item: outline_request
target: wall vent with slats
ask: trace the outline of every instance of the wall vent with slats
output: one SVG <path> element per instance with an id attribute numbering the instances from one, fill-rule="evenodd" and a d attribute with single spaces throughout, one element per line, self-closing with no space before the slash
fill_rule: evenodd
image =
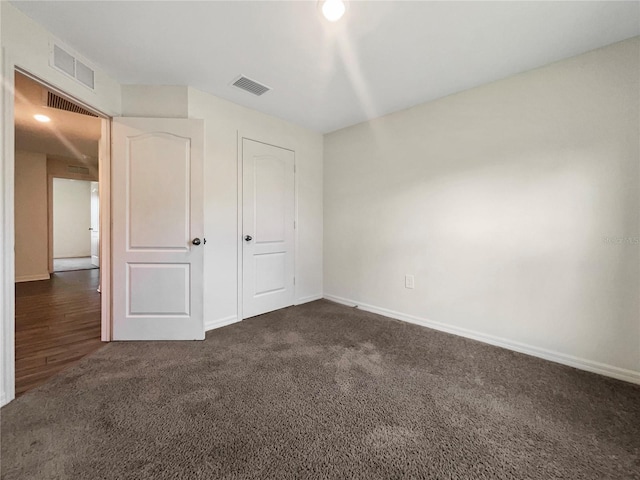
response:
<path id="1" fill-rule="evenodd" d="M 89 116 L 93 117 L 97 117 L 99 116 L 79 106 L 74 103 L 63 98 L 51 92 L 47 92 L 47 107 L 54 108 L 71 112 Z"/>
<path id="2" fill-rule="evenodd" d="M 68 172 L 78 174 L 83 174 L 87 175 L 90 173 L 89 168 L 80 166 L 73 165 L 69 165 L 67 168 Z"/>
<path id="3" fill-rule="evenodd" d="M 95 87 L 95 74 L 94 70 L 78 59 L 68 51 L 56 44 L 54 44 L 51 50 L 50 63 L 51 66 L 73 78 L 85 86 L 93 90 Z"/>
<path id="4" fill-rule="evenodd" d="M 267 92 L 271 90 L 271 88 L 246 77 L 242 75 L 232 82 L 233 87 L 234 86 L 258 96 L 262 95 Z"/>

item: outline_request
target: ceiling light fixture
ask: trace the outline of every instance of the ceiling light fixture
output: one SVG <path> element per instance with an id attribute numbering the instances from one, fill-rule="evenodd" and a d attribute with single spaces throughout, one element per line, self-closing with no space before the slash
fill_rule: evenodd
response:
<path id="1" fill-rule="evenodd" d="M 38 121 L 43 123 L 47 123 L 51 120 L 48 116 L 40 114 L 36 114 L 35 116 L 34 114 L 34 119 Z"/>
<path id="2" fill-rule="evenodd" d="M 344 14 L 346 10 L 346 6 L 344 0 L 322 0 L 318 3 L 320 3 L 321 10 L 324 16 L 327 20 L 331 22 L 335 22 L 341 18 Z"/>

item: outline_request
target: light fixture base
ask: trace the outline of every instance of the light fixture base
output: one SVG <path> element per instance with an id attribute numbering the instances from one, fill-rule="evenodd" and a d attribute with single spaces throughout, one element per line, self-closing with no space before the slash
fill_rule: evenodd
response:
<path id="1" fill-rule="evenodd" d="M 343 17 L 346 12 L 347 8 L 347 0 L 318 0 L 318 8 L 322 14 L 325 19 L 331 22 L 335 22 L 339 20 Z"/>
<path id="2" fill-rule="evenodd" d="M 32 116 L 34 117 L 33 118 L 39 122 L 43 123 L 47 123 L 51 121 L 50 117 L 47 116 L 42 114 L 36 114 Z"/>

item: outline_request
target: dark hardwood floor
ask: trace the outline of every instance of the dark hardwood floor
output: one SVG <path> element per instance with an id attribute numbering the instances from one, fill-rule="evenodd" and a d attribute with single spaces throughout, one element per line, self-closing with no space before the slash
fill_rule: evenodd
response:
<path id="1" fill-rule="evenodd" d="M 100 339 L 100 294 L 96 291 L 99 280 L 99 269 L 53 273 L 50 280 L 20 283 L 16 283 L 16 317 L 15 348 L 16 370 L 16 396 L 44 382 L 57 373 L 103 345 Z"/>

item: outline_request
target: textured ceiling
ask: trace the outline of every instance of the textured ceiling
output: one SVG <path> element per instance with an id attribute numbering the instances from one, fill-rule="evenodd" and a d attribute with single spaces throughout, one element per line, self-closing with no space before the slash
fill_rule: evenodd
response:
<path id="1" fill-rule="evenodd" d="M 316 1 L 210 2 L 29 1 L 12 3 L 123 84 L 189 85 L 223 98 L 323 133 L 522 72 L 640 34 L 640 2 L 563 2 L 349 2 L 346 17 L 332 25 L 320 16 Z M 274 88 L 259 98 L 229 86 L 240 73 Z"/>

